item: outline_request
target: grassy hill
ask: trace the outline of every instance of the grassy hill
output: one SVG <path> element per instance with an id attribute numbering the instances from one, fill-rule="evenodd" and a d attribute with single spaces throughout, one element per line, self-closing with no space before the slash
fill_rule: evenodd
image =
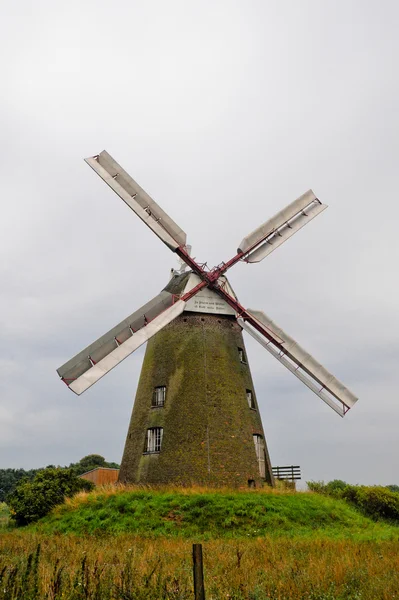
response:
<path id="1" fill-rule="evenodd" d="M 300 493 L 271 490 L 240 491 L 205 489 L 172 489 L 102 488 L 89 493 L 81 493 L 57 508 L 47 517 L 31 528 L 42 533 L 105 534 L 132 534 L 145 537 L 155 536 L 210 539 L 221 538 L 256 538 L 266 536 L 318 537 L 338 538 L 349 537 L 357 539 L 399 539 L 399 528 L 385 523 L 377 523 L 364 516 L 344 501 L 312 493 Z"/>
<path id="2" fill-rule="evenodd" d="M 228 598 L 235 600 L 384 600 L 397 597 L 399 586 L 399 526 L 370 520 L 344 501 L 313 493 L 293 493 L 277 491 L 243 491 L 195 489 L 167 489 L 159 490 L 131 488 L 103 489 L 77 496 L 34 525 L 3 531 L 0 536 L 0 600 L 34 599 L 105 600 L 188 600 L 193 598 L 192 560 L 192 542 L 203 541 L 206 597 L 210 600 Z"/>

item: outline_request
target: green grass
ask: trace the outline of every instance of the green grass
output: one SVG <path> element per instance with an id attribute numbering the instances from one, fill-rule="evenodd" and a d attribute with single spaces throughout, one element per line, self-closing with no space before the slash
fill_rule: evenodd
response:
<path id="1" fill-rule="evenodd" d="M 56 533 L 69 534 L 129 534 L 146 537 L 172 537 L 206 539 L 231 538 L 257 538 L 266 536 L 311 537 L 326 537 L 332 539 L 350 538 L 360 540 L 399 540 L 399 526 L 372 521 L 344 501 L 311 493 L 285 493 L 259 491 L 243 492 L 204 490 L 161 490 L 141 489 L 125 490 L 103 489 L 80 495 L 58 507 L 48 516 L 28 529 L 48 534 Z"/>
<path id="2" fill-rule="evenodd" d="M 0 502 L 0 532 L 3 528 L 3 530 L 8 526 L 9 522 L 9 510 L 7 504 L 3 502 Z"/>
<path id="3" fill-rule="evenodd" d="M 76 496 L 34 525 L 1 531 L 0 540 L 0 600 L 189 600 L 193 597 L 192 560 L 192 542 L 203 541 L 206 598 L 211 600 L 390 600 L 399 596 L 399 526 L 370 520 L 345 501 L 317 494 L 270 491 L 242 491 L 199 489 L 174 489 L 104 488 Z"/>

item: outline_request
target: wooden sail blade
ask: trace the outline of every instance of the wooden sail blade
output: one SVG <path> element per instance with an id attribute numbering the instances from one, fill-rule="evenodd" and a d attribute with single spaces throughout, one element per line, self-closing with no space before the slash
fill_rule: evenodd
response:
<path id="1" fill-rule="evenodd" d="M 163 290 L 159 295 L 136 311 L 93 343 L 83 350 L 57 370 L 59 375 L 72 391 L 79 395 L 92 385 L 133 352 L 156 333 L 183 312 L 186 302 L 181 300 L 175 301 L 175 296 Z"/>
<path id="2" fill-rule="evenodd" d="M 186 234 L 130 176 L 105 150 L 98 155 L 85 159 L 85 160 L 97 173 L 120 197 L 139 217 L 168 247 L 174 251 L 179 247 L 186 245 Z"/>
<path id="3" fill-rule="evenodd" d="M 238 249 L 238 253 L 244 253 L 244 261 L 252 263 L 261 261 L 316 216 L 326 209 L 327 205 L 322 204 L 317 198 L 311 189 L 299 198 L 243 239 Z"/>
<path id="4" fill-rule="evenodd" d="M 283 343 L 275 343 L 272 337 L 267 338 L 260 333 L 244 318 L 239 319 L 240 325 L 288 369 L 343 418 L 346 413 L 356 402 L 358 398 L 336 378 L 307 352 L 291 337 L 262 312 L 250 309 L 246 311 L 264 327 L 273 332 Z"/>

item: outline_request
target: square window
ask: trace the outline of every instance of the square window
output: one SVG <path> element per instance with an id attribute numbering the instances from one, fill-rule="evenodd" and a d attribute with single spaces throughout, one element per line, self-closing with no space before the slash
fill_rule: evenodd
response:
<path id="1" fill-rule="evenodd" d="M 166 393 L 166 386 L 159 386 L 154 388 L 153 396 L 152 401 L 152 407 L 163 407 L 165 403 Z"/>
<path id="2" fill-rule="evenodd" d="M 147 453 L 159 453 L 161 449 L 162 440 L 163 436 L 163 428 L 159 427 L 154 428 L 147 429 L 147 433 L 145 451 Z"/>

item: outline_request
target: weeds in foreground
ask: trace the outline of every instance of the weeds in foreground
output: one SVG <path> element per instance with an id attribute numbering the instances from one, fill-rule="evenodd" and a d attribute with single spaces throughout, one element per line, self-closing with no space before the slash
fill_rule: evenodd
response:
<path id="1" fill-rule="evenodd" d="M 10 514 L 9 509 L 6 503 L 4 502 L 0 502 L 0 531 L 8 527 Z"/>
<path id="2" fill-rule="evenodd" d="M 2 535 L 0 542 L 0 600 L 158 600 L 162 599 L 185 600 L 193 597 L 191 550 L 191 542 L 186 540 L 157 538 L 152 540 L 124 535 L 81 538 L 76 536 L 48 535 L 15 531 Z M 312 540 L 263 538 L 243 540 L 215 540 L 204 543 L 205 586 L 208 600 L 286 600 L 295 599 L 318 600 L 389 600 L 399 598 L 399 541 L 384 542 L 317 539 Z"/>

